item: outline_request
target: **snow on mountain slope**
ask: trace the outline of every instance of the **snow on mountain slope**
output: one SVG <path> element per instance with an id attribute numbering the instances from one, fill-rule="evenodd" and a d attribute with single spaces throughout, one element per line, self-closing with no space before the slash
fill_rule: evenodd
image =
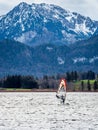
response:
<path id="1" fill-rule="evenodd" d="M 92 56 L 94 57 L 85 58 L 87 57 L 82 57 L 74 58 L 73 60 L 74 64 L 81 62 L 82 63 L 92 63 L 96 61 L 98 61 L 98 56 Z"/>
<path id="2" fill-rule="evenodd" d="M 73 43 L 79 40 L 81 40 L 86 39 L 90 37 L 95 33 L 98 28 L 98 22 L 92 20 L 88 17 L 85 17 L 77 13 L 73 12 L 67 11 L 60 7 L 55 5 L 42 3 L 43 4 L 34 4 L 30 5 L 26 3 L 22 2 L 0 19 L 0 39 L 5 39 L 5 38 L 17 40 L 17 41 L 22 42 L 29 45 L 47 43 L 62 43 L 66 44 L 69 43 Z"/>

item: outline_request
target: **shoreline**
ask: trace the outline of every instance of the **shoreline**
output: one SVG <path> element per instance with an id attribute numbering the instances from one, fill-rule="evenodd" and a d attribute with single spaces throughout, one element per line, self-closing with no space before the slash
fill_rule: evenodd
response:
<path id="1" fill-rule="evenodd" d="M 57 89 L 6 89 L 8 90 L 4 89 L 2 89 L 1 88 L 0 93 L 5 92 L 57 92 Z M 98 92 L 98 90 L 96 91 L 76 91 L 78 90 L 74 91 L 69 90 L 66 92 Z"/>

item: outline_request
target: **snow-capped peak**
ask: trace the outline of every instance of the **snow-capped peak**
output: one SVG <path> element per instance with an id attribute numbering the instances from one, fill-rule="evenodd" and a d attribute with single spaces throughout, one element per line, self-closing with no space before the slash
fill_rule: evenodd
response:
<path id="1" fill-rule="evenodd" d="M 44 4 L 46 3 L 38 4 L 34 4 L 30 5 L 24 2 L 21 3 L 8 13 L 4 17 L 0 18 L 0 39 L 4 39 L 6 38 L 10 39 L 14 39 L 18 40 L 22 38 L 25 43 L 27 44 L 42 43 L 62 43 L 66 44 L 69 43 L 73 43 L 79 40 L 83 40 L 88 38 L 92 36 L 98 28 L 98 24 L 95 23 L 97 22 L 92 20 L 88 17 L 85 17 L 77 13 L 68 11 L 58 6 L 51 4 Z M 29 39 L 30 40 L 25 40 L 29 38 L 27 38 L 23 39 L 24 36 L 28 36 L 30 34 Z M 33 32 L 33 36 L 31 36 L 31 33 L 28 32 Z M 27 42 L 30 41 L 30 43 Z"/>

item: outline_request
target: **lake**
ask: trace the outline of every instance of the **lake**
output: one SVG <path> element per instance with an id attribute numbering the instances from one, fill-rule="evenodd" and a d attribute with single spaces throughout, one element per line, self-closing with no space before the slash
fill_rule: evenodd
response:
<path id="1" fill-rule="evenodd" d="M 81 93 L 75 92 L 77 93 L 71 92 L 67 93 L 67 96 L 65 104 L 61 104 L 55 95 L 55 92 L 49 92 L 51 93 L 45 92 L 33 92 L 29 92 L 21 93 L 23 92 L 18 93 L 18 92 L 9 93 L 3 92 L 4 93 L 0 93 L 0 130 L 98 130 L 98 93 L 88 93 L 84 92 L 84 93 L 79 92 Z"/>

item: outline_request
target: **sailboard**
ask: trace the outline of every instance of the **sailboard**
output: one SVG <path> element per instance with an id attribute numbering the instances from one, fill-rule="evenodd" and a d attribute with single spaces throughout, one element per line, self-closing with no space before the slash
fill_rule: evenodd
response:
<path id="1" fill-rule="evenodd" d="M 58 90 L 57 91 L 56 95 L 57 99 L 59 99 L 61 103 L 63 103 L 64 105 L 66 98 L 66 80 L 65 79 L 61 79 Z"/>

